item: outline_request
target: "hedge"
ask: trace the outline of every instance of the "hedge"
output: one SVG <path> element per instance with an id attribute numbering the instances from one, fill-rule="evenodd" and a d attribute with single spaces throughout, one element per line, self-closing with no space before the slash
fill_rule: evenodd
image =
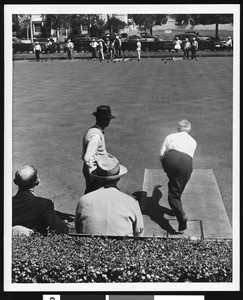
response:
<path id="1" fill-rule="evenodd" d="M 37 233 L 29 237 L 25 236 L 13 236 L 12 253 L 12 283 L 56 283 L 129 282 L 232 282 L 232 241 L 206 241 L 200 240 L 196 241 L 186 238 L 177 239 L 145 238 L 130 238 L 84 237 L 65 235 L 52 235 L 42 236 Z"/>

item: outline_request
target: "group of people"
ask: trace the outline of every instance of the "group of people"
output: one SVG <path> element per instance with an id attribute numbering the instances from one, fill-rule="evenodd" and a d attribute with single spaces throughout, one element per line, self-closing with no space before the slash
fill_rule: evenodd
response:
<path id="1" fill-rule="evenodd" d="M 75 228 L 77 233 L 96 235 L 127 236 L 143 235 L 144 227 L 143 218 L 139 203 L 136 199 L 119 190 L 117 185 L 119 180 L 128 172 L 127 168 L 120 163 L 118 159 L 111 154 L 107 152 L 105 141 L 105 130 L 115 117 L 111 112 L 111 108 L 106 105 L 100 105 L 93 114 L 95 117 L 95 124 L 86 131 L 83 138 L 82 158 L 83 164 L 83 174 L 85 179 L 86 187 L 84 194 L 78 201 L 75 213 Z M 36 231 L 45 234 L 48 228 L 58 234 L 63 233 L 68 233 L 69 229 L 65 221 L 61 220 L 55 211 L 53 202 L 49 199 L 36 196 L 34 189 L 39 183 L 39 179 L 36 168 L 31 165 L 24 165 L 15 174 L 14 182 L 18 187 L 18 191 L 12 200 L 12 207 L 13 211 L 12 218 L 13 232 L 20 232 L 29 233 Z M 179 224 L 178 231 L 184 231 L 187 227 L 187 218 L 183 208 L 181 197 L 185 187 L 190 178 L 193 169 L 192 162 L 197 143 L 189 134 L 191 127 L 190 121 L 185 120 L 178 121 L 177 132 L 167 136 L 162 144 L 159 157 L 163 169 L 166 173 L 169 179 L 168 186 L 168 201 L 171 208 L 171 214 L 175 215 Z"/>
<path id="2" fill-rule="evenodd" d="M 67 39 L 66 41 L 66 45 L 65 46 L 67 50 L 68 60 L 73 60 L 73 56 L 74 46 L 73 41 L 72 43 L 71 39 Z M 38 61 L 40 60 L 40 54 L 42 51 L 42 49 L 40 44 L 37 40 L 34 45 L 33 51 L 35 54 L 37 62 Z M 45 45 L 45 54 L 49 54 L 52 50 L 52 42 L 48 37 L 47 42 Z"/>
<path id="3" fill-rule="evenodd" d="M 96 38 L 93 38 L 91 44 L 90 42 L 90 46 L 92 50 L 92 60 L 94 60 L 98 59 L 101 61 L 102 61 L 106 58 L 104 58 L 104 53 L 106 53 L 108 57 L 112 60 L 115 56 L 121 56 L 121 49 L 122 43 L 120 38 L 118 37 L 120 36 L 116 36 L 113 42 L 110 41 L 109 37 L 107 37 L 106 36 L 105 41 L 101 38 L 99 38 L 97 42 L 95 39 Z"/>
<path id="4" fill-rule="evenodd" d="M 177 36 L 176 39 L 174 41 L 174 49 L 176 53 L 177 53 L 182 50 L 182 46 L 184 51 L 183 55 L 183 59 L 189 59 L 189 54 L 191 50 L 191 59 L 196 59 L 197 57 L 198 43 L 195 37 L 191 39 L 193 40 L 190 42 L 188 38 L 184 38 L 186 39 L 183 41 L 181 41 Z"/>
<path id="5" fill-rule="evenodd" d="M 37 62 L 38 61 L 40 60 L 40 54 L 42 51 L 42 49 L 40 44 L 37 40 L 34 45 L 33 51 L 35 54 Z M 50 38 L 48 38 L 46 43 L 45 44 L 45 54 L 49 54 L 52 50 L 52 42 Z"/>

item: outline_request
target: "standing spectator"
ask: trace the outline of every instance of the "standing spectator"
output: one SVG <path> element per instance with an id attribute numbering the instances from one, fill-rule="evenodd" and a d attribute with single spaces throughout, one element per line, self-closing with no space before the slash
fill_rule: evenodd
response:
<path id="1" fill-rule="evenodd" d="M 197 38 L 193 38 L 191 45 L 191 59 L 197 58 L 197 55 L 196 55 L 198 48 L 198 43 L 196 39 Z"/>
<path id="2" fill-rule="evenodd" d="M 48 55 L 51 51 L 52 47 L 52 43 L 50 39 L 48 37 L 47 42 L 45 45 L 46 50 L 45 48 L 46 55 L 47 53 Z"/>
<path id="3" fill-rule="evenodd" d="M 191 124 L 186 120 L 182 120 L 178 122 L 177 131 L 179 132 L 168 135 L 165 139 L 162 145 L 160 152 L 160 159 L 163 168 L 167 175 L 169 179 L 168 186 L 168 200 L 169 204 L 179 223 L 178 231 L 184 231 L 187 227 L 187 218 L 182 205 L 181 196 L 193 170 L 193 158 L 194 154 L 197 144 L 195 140 L 189 135 L 191 128 Z"/>
<path id="4" fill-rule="evenodd" d="M 108 37 L 107 37 L 105 41 L 105 47 L 107 55 L 111 60 L 113 60 L 114 52 L 114 43 L 111 43 L 111 42 Z"/>
<path id="5" fill-rule="evenodd" d="M 66 46 L 67 48 L 68 59 L 71 60 L 73 60 L 73 53 L 74 45 L 71 41 L 71 39 L 68 39 L 67 42 Z"/>
<path id="6" fill-rule="evenodd" d="M 140 61 L 141 57 L 141 43 L 139 39 L 137 39 L 136 48 L 138 61 Z"/>
<path id="7" fill-rule="evenodd" d="M 91 127 L 87 130 L 83 138 L 83 143 L 82 160 L 84 161 L 83 168 L 83 174 L 85 178 L 86 184 L 85 194 L 97 189 L 97 182 L 90 177 L 90 172 L 97 167 L 97 160 L 104 156 L 108 155 L 107 154 L 105 142 L 104 130 L 109 126 L 111 120 L 115 118 L 111 113 L 110 107 L 106 105 L 102 105 L 97 107 L 97 111 L 92 114 L 96 117 L 96 123 Z"/>
<path id="8" fill-rule="evenodd" d="M 117 35 L 114 41 L 114 45 L 116 54 L 116 56 L 121 56 L 121 47 L 122 43 L 121 40 L 118 35 Z"/>
<path id="9" fill-rule="evenodd" d="M 26 227 L 29 229 L 45 234 L 47 233 L 48 229 L 52 230 L 57 234 L 68 233 L 69 229 L 65 222 L 61 220 L 55 211 L 53 202 L 49 199 L 36 196 L 34 192 L 35 187 L 39 184 L 39 180 L 36 168 L 30 165 L 25 165 L 15 173 L 14 183 L 18 186 L 18 191 L 16 195 L 12 199 L 12 226 L 15 227 L 16 226 L 22 230 L 21 226 Z"/>
<path id="10" fill-rule="evenodd" d="M 104 44 L 105 48 L 105 51 L 108 57 L 109 56 L 110 58 L 110 41 L 108 37 L 106 37 L 105 40 Z"/>
<path id="11" fill-rule="evenodd" d="M 99 60 L 102 61 L 104 60 L 104 54 L 103 47 L 104 49 L 103 45 L 104 41 L 101 37 L 98 42 L 98 46 Z"/>
<path id="12" fill-rule="evenodd" d="M 122 166 L 116 158 L 110 155 L 100 158 L 97 162 L 97 169 L 91 172 L 91 174 L 99 183 L 99 188 L 92 192 L 81 197 L 77 204 L 75 216 L 75 226 L 77 233 L 81 233 L 95 235 L 126 236 L 143 235 L 144 224 L 143 223 L 143 217 L 137 200 L 130 196 L 120 191 L 117 186 L 117 182 L 127 173 L 126 167 Z"/>
<path id="13" fill-rule="evenodd" d="M 91 44 L 90 42 L 90 44 L 92 51 L 92 60 L 96 60 L 97 58 L 97 48 L 98 44 L 93 37 Z"/>
<path id="14" fill-rule="evenodd" d="M 38 62 L 40 58 L 41 48 L 41 47 L 38 41 L 36 42 L 35 43 L 34 50 L 33 48 L 36 58 Z"/>
<path id="15" fill-rule="evenodd" d="M 187 59 L 185 58 L 189 59 L 189 52 L 191 47 L 191 43 L 189 42 L 188 38 L 186 38 L 184 44 L 184 52 L 183 59 Z"/>
<path id="16" fill-rule="evenodd" d="M 174 42 L 173 41 L 174 45 L 174 48 L 176 53 L 177 53 L 181 50 L 181 46 L 182 42 L 177 36 Z"/>

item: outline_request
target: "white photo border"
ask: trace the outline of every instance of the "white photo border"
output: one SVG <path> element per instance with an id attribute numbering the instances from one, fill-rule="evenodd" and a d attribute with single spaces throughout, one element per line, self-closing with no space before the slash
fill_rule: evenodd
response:
<path id="1" fill-rule="evenodd" d="M 240 281 L 240 267 L 239 260 L 240 249 L 239 190 L 239 135 L 240 125 L 239 112 L 240 62 L 240 5 L 221 4 L 203 5 L 146 5 L 116 5 L 105 4 L 101 5 L 4 5 L 4 114 L 4 222 L 4 291 L 31 291 L 35 292 L 62 291 L 74 291 L 78 292 L 95 291 L 108 293 L 108 291 L 139 292 L 192 291 L 239 291 Z M 131 283 L 89 283 L 75 284 L 63 283 L 53 284 L 49 283 L 37 284 L 32 283 L 18 284 L 11 283 L 11 240 L 12 232 L 11 228 L 12 212 L 11 202 L 12 194 L 11 186 L 12 182 L 12 90 L 12 14 L 34 14 L 63 13 L 67 14 L 76 13 L 124 13 L 128 14 L 133 13 L 157 13 L 161 11 L 162 14 L 191 13 L 214 13 L 221 14 L 225 13 L 234 15 L 234 29 L 233 38 L 234 42 L 233 59 L 233 134 L 233 191 L 232 195 L 233 243 L 233 279 L 232 283 Z"/>

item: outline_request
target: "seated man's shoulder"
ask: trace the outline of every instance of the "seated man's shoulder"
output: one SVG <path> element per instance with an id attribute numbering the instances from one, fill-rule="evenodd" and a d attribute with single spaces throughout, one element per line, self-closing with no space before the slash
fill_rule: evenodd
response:
<path id="1" fill-rule="evenodd" d="M 37 204 L 38 202 L 40 206 L 53 206 L 54 208 L 54 204 L 52 200 L 44 197 L 37 196 L 36 195 L 34 200 Z"/>
<path id="2" fill-rule="evenodd" d="M 138 202 L 136 199 L 129 195 L 123 192 L 119 191 L 118 191 L 120 195 L 120 197 L 129 203 L 133 204 L 137 204 Z"/>

